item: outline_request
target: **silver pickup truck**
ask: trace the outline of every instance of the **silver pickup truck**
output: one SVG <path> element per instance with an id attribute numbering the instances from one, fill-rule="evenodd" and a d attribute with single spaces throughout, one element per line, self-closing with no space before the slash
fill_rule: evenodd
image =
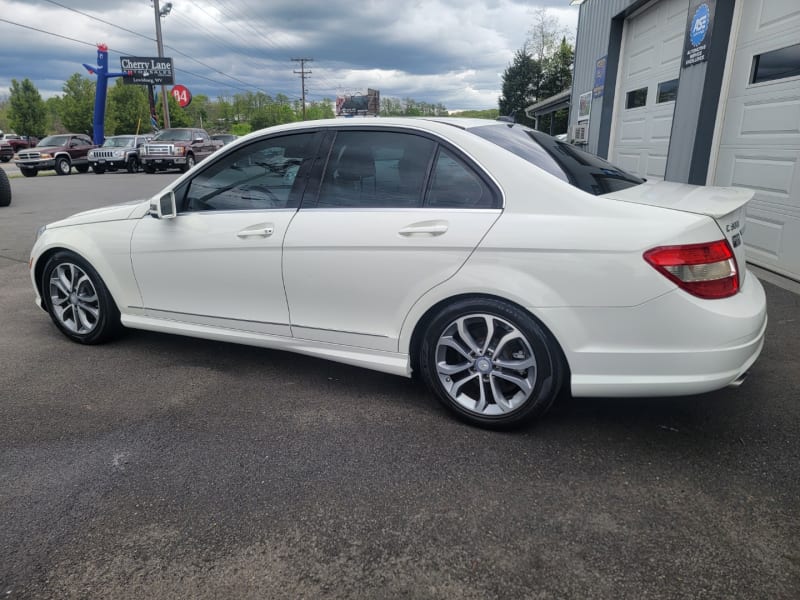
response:
<path id="1" fill-rule="evenodd" d="M 162 130 L 144 145 L 140 153 L 140 162 L 145 172 L 154 173 L 159 170 L 178 169 L 185 172 L 196 164 L 209 156 L 222 146 L 221 142 L 212 139 L 204 129 L 194 128 L 172 128 Z"/>

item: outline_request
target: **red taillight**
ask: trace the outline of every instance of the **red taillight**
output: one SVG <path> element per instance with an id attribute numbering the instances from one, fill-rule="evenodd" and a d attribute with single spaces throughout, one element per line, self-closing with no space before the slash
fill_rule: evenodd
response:
<path id="1" fill-rule="evenodd" d="M 714 242 L 674 246 L 666 246 L 654 248 L 644 253 L 644 259 L 665 276 L 674 282 L 682 289 L 698 297 L 709 299 L 725 298 L 735 295 L 739 288 L 739 278 L 736 259 L 730 246 L 726 240 L 719 240 Z"/>

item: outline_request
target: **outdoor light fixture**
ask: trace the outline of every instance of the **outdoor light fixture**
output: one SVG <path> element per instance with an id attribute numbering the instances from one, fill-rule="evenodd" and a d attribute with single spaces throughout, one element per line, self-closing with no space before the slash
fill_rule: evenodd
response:
<path id="1" fill-rule="evenodd" d="M 570 0 L 570 6 L 583 4 L 586 0 Z"/>
<path id="2" fill-rule="evenodd" d="M 164 17 L 170 14 L 171 11 L 174 5 L 170 2 L 168 2 L 164 4 L 164 6 L 160 9 L 159 14 L 159 16 Z"/>

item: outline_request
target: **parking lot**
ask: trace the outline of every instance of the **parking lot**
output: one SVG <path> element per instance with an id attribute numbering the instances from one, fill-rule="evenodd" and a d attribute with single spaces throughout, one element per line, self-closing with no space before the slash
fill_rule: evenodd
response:
<path id="1" fill-rule="evenodd" d="M 694 397 L 657 399 L 563 399 L 538 425 L 512 433 L 488 432 L 458 423 L 415 381 L 286 353 L 139 331 L 109 345 L 86 347 L 69 342 L 35 304 L 26 262 L 38 226 L 77 211 L 154 194 L 179 174 L 91 174 L 12 179 L 13 201 L 0 216 L 0 598 L 522 598 L 539 599 L 750 598 L 796 599 L 800 591 L 800 295 L 766 283 L 770 316 L 766 348 L 742 387 Z"/>

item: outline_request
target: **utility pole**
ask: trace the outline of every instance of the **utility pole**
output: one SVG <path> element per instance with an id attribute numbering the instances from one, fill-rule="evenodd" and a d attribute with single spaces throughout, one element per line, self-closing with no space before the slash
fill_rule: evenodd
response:
<path id="1" fill-rule="evenodd" d="M 294 74 L 299 74 L 301 77 L 302 110 L 303 120 L 306 121 L 306 91 L 305 80 L 306 74 L 310 74 L 313 72 L 305 70 L 305 63 L 314 61 L 310 58 L 292 58 L 291 61 L 300 62 L 300 71 L 294 70 Z"/>
<path id="2" fill-rule="evenodd" d="M 172 2 L 166 3 L 163 12 L 159 6 L 159 0 L 153 0 L 154 11 L 155 13 L 156 35 L 158 57 L 163 59 L 164 55 L 161 27 L 161 17 L 168 15 L 172 8 Z M 167 94 L 166 93 L 166 87 L 163 83 L 161 87 L 164 124 L 164 128 L 170 128 L 170 119 Z"/>

